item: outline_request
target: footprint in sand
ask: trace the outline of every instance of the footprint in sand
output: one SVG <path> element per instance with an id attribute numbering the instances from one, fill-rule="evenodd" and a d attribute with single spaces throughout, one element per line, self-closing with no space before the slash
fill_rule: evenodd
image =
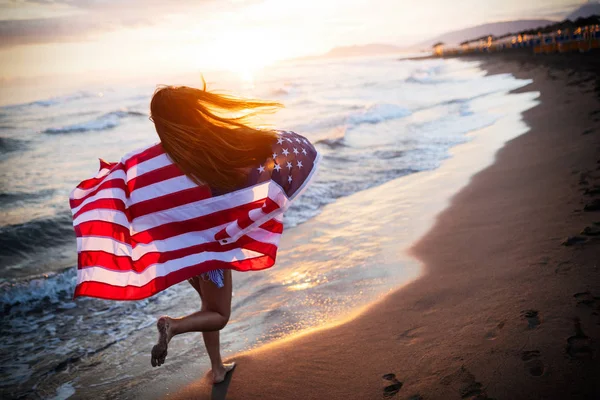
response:
<path id="1" fill-rule="evenodd" d="M 596 300 L 596 298 L 588 291 L 584 292 L 582 292 L 574 294 L 574 298 L 576 299 L 578 307 L 580 305 L 593 306 Z"/>
<path id="2" fill-rule="evenodd" d="M 600 211 L 600 199 L 595 199 L 585 205 L 583 210 L 587 212 Z"/>
<path id="3" fill-rule="evenodd" d="M 594 132 L 594 129 L 590 128 L 591 129 L 587 129 L 582 132 L 582 135 L 586 135 L 590 134 Z"/>
<path id="4" fill-rule="evenodd" d="M 414 328 L 408 329 L 397 335 L 397 339 L 404 342 L 405 344 L 409 345 L 417 343 L 421 341 L 422 340 L 419 336 L 423 331 L 424 330 L 420 327 L 416 327 Z"/>
<path id="5" fill-rule="evenodd" d="M 463 365 L 461 368 L 453 373 L 441 379 L 441 383 L 444 385 L 450 386 L 457 390 L 462 399 L 479 400 L 494 400 L 487 396 L 482 384 L 476 381 L 474 375 L 467 370 Z"/>
<path id="6" fill-rule="evenodd" d="M 600 186 L 598 185 L 593 185 L 592 187 L 586 188 L 585 187 L 583 194 L 589 196 L 593 196 L 600 195 Z"/>
<path id="7" fill-rule="evenodd" d="M 556 269 L 555 268 L 555 273 L 561 275 L 566 275 L 571 269 L 571 263 L 568 261 L 558 262 Z"/>
<path id="8" fill-rule="evenodd" d="M 576 358 L 591 358 L 593 354 L 591 346 L 591 341 L 589 337 L 585 335 L 581 327 L 581 323 L 579 318 L 575 318 L 574 321 L 575 335 L 568 338 L 567 341 L 567 352 L 571 357 Z"/>
<path id="9" fill-rule="evenodd" d="M 587 238 L 577 235 L 573 235 L 575 236 L 570 236 L 565 239 L 561 242 L 562 245 L 567 247 L 582 243 L 588 240 L 587 239 Z"/>
<path id="10" fill-rule="evenodd" d="M 581 233 L 582 235 L 591 236 L 600 236 L 600 228 L 592 226 L 586 226 L 582 231 Z"/>
<path id="11" fill-rule="evenodd" d="M 540 354 L 539 350 L 531 350 L 529 351 L 523 351 L 521 358 L 524 362 L 525 367 L 529 374 L 537 377 L 543 375 L 544 371 L 545 371 L 545 367 L 543 363 L 540 359 Z"/>
<path id="12" fill-rule="evenodd" d="M 577 303 L 577 307 L 582 307 L 591 309 L 591 314 L 596 317 L 600 316 L 600 297 L 594 295 L 588 291 L 573 294 Z M 597 324 L 600 325 L 600 319 L 598 319 Z"/>
<path id="13" fill-rule="evenodd" d="M 502 321 L 499 323 L 493 328 L 488 332 L 484 335 L 485 339 L 490 340 L 495 340 L 498 336 L 500 331 L 504 326 L 506 321 Z"/>
<path id="14" fill-rule="evenodd" d="M 528 329 L 534 329 L 538 326 L 539 326 L 541 322 L 540 321 L 539 314 L 537 310 L 529 309 L 521 312 L 521 317 L 527 320 L 528 324 Z"/>
<path id="15" fill-rule="evenodd" d="M 402 382 L 398 381 L 395 374 L 391 373 L 389 373 L 382 376 L 383 379 L 391 382 L 391 384 L 385 387 L 384 386 L 383 392 L 385 398 L 388 398 L 393 396 L 397 394 L 401 388 L 403 384 Z"/>

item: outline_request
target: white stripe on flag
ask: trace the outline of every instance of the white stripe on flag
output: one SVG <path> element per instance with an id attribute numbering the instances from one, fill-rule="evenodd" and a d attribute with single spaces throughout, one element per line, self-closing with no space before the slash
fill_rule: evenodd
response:
<path id="1" fill-rule="evenodd" d="M 87 198 L 78 206 L 72 209 L 73 216 L 77 212 L 86 205 L 94 201 L 101 199 L 117 199 L 122 200 L 127 205 L 127 199 L 126 194 L 124 190 L 120 188 L 110 188 L 108 189 L 104 189 L 100 191 L 94 195 Z"/>
<path id="2" fill-rule="evenodd" d="M 73 224 L 75 227 L 81 223 L 91 221 L 100 221 L 114 223 L 120 225 L 124 227 L 129 228 L 129 222 L 126 215 L 121 211 L 110 209 L 92 209 L 81 214 L 76 218 L 74 219 Z"/>
<path id="3" fill-rule="evenodd" d="M 131 257 L 132 253 L 132 249 L 130 245 L 127 244 L 110 237 L 92 236 L 83 236 L 77 238 L 78 252 L 87 251 L 101 251 L 118 256 L 126 256 Z"/>
<path id="4" fill-rule="evenodd" d="M 127 171 L 127 180 L 129 181 L 135 178 L 138 178 L 143 175 L 147 173 L 163 167 L 168 166 L 173 164 L 172 162 L 165 153 L 164 153 L 150 159 L 135 165 L 131 166 Z"/>
<path id="5" fill-rule="evenodd" d="M 132 249 L 129 245 L 110 237 L 90 236 L 84 236 L 77 238 L 78 251 L 101 251 L 118 256 L 129 256 L 134 262 L 139 260 L 145 255 L 149 253 L 158 252 L 162 253 L 172 251 L 179 250 L 206 243 L 214 242 L 214 234 L 223 229 L 224 225 L 202 231 L 196 232 L 191 232 L 161 240 L 156 240 L 146 244 L 139 244 Z M 258 228 L 247 234 L 253 239 L 260 242 L 274 244 L 278 243 L 281 234 L 268 231 L 261 228 Z"/>
<path id="6" fill-rule="evenodd" d="M 130 286 L 142 287 L 156 278 L 166 276 L 171 273 L 193 265 L 212 260 L 219 261 L 232 262 L 246 260 L 263 256 L 263 254 L 253 251 L 245 249 L 234 249 L 226 252 L 206 252 L 194 254 L 184 257 L 162 263 L 153 264 L 140 273 L 133 271 L 121 271 L 109 270 L 100 266 L 86 267 L 77 271 L 77 276 L 78 284 L 90 281 L 99 282 L 121 287 Z"/>
<path id="7" fill-rule="evenodd" d="M 180 176 L 160 181 L 144 187 L 132 190 L 130 194 L 130 203 L 131 205 L 148 200 L 156 199 L 162 196 L 167 195 L 199 186 L 191 180 L 187 175 Z"/>

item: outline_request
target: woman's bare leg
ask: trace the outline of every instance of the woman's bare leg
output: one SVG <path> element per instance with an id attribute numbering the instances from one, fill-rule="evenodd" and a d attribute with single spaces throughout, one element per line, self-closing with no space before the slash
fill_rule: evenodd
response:
<path id="1" fill-rule="evenodd" d="M 162 365 L 166 357 L 168 343 L 174 335 L 189 332 L 202 332 L 205 345 L 211 361 L 214 383 L 222 382 L 226 373 L 233 368 L 235 364 L 223 365 L 220 353 L 220 335 L 219 330 L 223 328 L 228 321 L 231 309 L 232 278 L 230 270 L 224 270 L 224 287 L 219 288 L 210 281 L 205 281 L 197 277 L 188 281 L 196 289 L 202 300 L 202 307 L 200 311 L 181 318 L 161 317 L 157 324 L 159 332 L 159 342 L 152 351 L 152 365 Z"/>
<path id="2" fill-rule="evenodd" d="M 216 380 L 221 381 L 228 369 L 223 363 L 220 352 L 220 331 L 208 331 L 202 333 L 204 343 L 211 362 L 212 370 Z M 203 298 L 200 286 L 200 279 L 196 277 L 189 281 L 192 286 L 196 289 L 201 299 Z M 205 311 L 207 308 L 207 302 L 202 299 L 202 306 L 201 311 Z M 227 278 L 226 273 L 232 274 L 228 270 L 224 275 L 224 282 L 226 285 Z"/>
<path id="3" fill-rule="evenodd" d="M 170 329 L 173 336 L 188 332 L 201 332 L 218 331 L 222 329 L 228 322 L 231 310 L 231 296 L 232 292 L 231 275 L 231 271 L 227 270 L 224 273 L 224 286 L 220 289 L 212 282 L 199 279 L 199 283 L 202 300 L 205 309 L 180 318 L 170 318 Z"/>
<path id="4" fill-rule="evenodd" d="M 203 303 L 202 307 L 209 310 L 213 310 L 226 315 L 228 321 L 231 310 L 232 279 L 230 270 L 225 270 L 223 282 L 224 286 L 218 289 L 212 282 L 200 280 L 200 291 Z M 205 346 L 211 362 L 211 367 L 213 375 L 213 382 L 218 383 L 223 381 L 227 372 L 234 368 L 235 364 L 223 364 L 220 352 L 220 331 L 203 331 L 202 333 Z M 210 293 L 219 291 L 227 293 L 226 299 L 222 301 L 222 297 L 214 296 L 210 295 Z"/>

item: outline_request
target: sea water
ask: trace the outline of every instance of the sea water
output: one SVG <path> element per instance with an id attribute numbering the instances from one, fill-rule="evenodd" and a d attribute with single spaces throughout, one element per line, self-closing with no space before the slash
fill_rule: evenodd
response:
<path id="1" fill-rule="evenodd" d="M 266 272 L 235 273 L 232 318 L 222 334 L 222 348 L 226 356 L 341 319 L 419 274 L 411 260 L 395 257 L 391 262 L 368 263 L 378 257 L 379 244 L 367 240 L 377 224 L 354 223 L 352 216 L 380 201 L 382 207 L 405 208 L 393 223 L 405 228 L 393 233 L 400 249 L 428 226 L 420 216 L 436 213 L 456 188 L 439 180 L 423 195 L 416 186 L 429 179 L 426 171 L 436 171 L 457 145 L 469 142 L 478 133 L 489 137 L 485 163 L 473 151 L 449 177 L 467 175 L 484 165 L 504 141 L 527 128 L 506 123 L 519 120 L 520 113 L 535 104 L 535 94 L 525 96 L 508 93 L 530 82 L 506 74 L 487 76 L 478 63 L 455 60 L 411 60 L 388 56 L 379 57 L 289 62 L 241 76 L 225 73 L 206 75 L 210 87 L 282 102 L 286 107 L 275 115 L 264 117 L 263 123 L 302 134 L 314 142 L 324 156 L 316 180 L 287 213 L 284 220 L 287 232 L 295 231 L 296 244 L 283 240 L 276 267 Z M 183 315 L 199 309 L 198 295 L 184 282 L 148 299 L 134 302 L 115 302 L 84 298 L 71 300 L 75 282 L 76 247 L 67 195 L 76 184 L 96 173 L 99 157 L 109 161 L 119 160 L 123 154 L 158 140 L 148 116 L 148 105 L 155 85 L 114 85 L 0 107 L 0 346 L 0 396 L 49 398 L 82 397 L 132 397 L 159 376 L 166 381 L 200 375 L 209 365 L 199 334 L 190 334 L 173 340 L 166 365 L 153 370 L 149 361 L 156 318 L 162 314 Z M 414 197 L 405 204 L 385 204 L 387 185 L 393 182 Z M 200 86 L 197 77 L 179 78 L 178 83 Z M 344 237 L 358 244 L 353 250 Z M 307 250 L 319 257 L 306 258 Z"/>

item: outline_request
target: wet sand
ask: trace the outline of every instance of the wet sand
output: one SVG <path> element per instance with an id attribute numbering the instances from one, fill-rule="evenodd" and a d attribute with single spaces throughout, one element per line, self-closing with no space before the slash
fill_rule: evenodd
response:
<path id="1" fill-rule="evenodd" d="M 239 364 L 225 386 L 211 388 L 208 374 L 169 398 L 223 398 L 226 391 L 227 399 L 370 399 L 374 398 L 417 399 L 600 399 L 600 269 L 600 125 L 599 76 L 593 70 L 596 60 L 575 54 L 573 63 L 558 57 L 494 57 L 483 61 L 488 74 L 510 72 L 521 78 L 531 78 L 535 82 L 520 91 L 540 90 L 541 104 L 523 114 L 531 131 L 508 142 L 497 154 L 495 163 L 472 177 L 470 184 L 456 194 L 430 231 L 412 247 L 411 253 L 425 264 L 422 277 L 379 301 L 355 318 L 343 324 L 274 343 L 232 358 Z"/>

